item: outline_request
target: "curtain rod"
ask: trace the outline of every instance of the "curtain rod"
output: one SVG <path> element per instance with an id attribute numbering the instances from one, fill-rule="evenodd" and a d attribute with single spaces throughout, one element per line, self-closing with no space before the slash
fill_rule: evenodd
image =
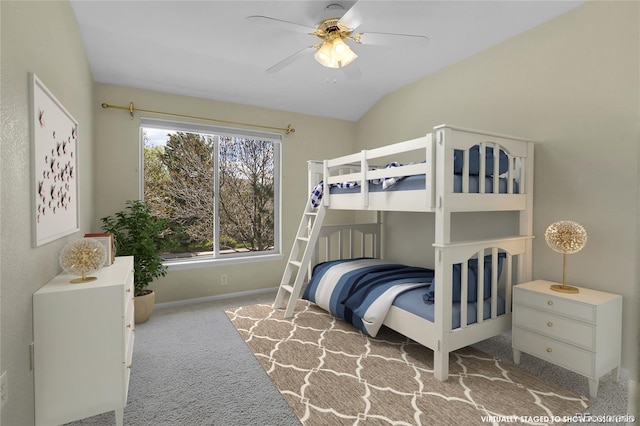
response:
<path id="1" fill-rule="evenodd" d="M 131 118 L 133 118 L 134 111 L 138 111 L 150 113 L 166 115 L 184 118 L 188 118 L 211 121 L 228 124 L 263 128 L 268 129 L 284 131 L 286 136 L 291 133 L 295 133 L 295 128 L 290 124 L 285 128 L 274 127 L 261 125 L 252 124 L 237 122 L 221 120 L 204 117 L 194 116 L 174 113 L 170 113 L 138 108 L 134 108 L 134 103 L 130 102 L 128 107 L 124 106 L 113 105 L 106 103 L 101 104 L 102 108 L 111 108 L 129 111 Z"/>

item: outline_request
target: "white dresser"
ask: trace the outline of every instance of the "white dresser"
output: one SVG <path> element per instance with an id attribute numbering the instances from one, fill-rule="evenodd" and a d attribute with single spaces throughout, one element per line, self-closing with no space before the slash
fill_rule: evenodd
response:
<path id="1" fill-rule="evenodd" d="M 599 378 L 614 369 L 616 380 L 620 372 L 621 352 L 622 296 L 583 288 L 576 295 L 557 292 L 549 289 L 553 282 L 538 280 L 514 286 L 512 316 L 513 320 L 512 341 L 514 362 L 519 365 L 521 352 L 525 352 L 583 375 L 589 379 L 589 389 L 591 397 L 595 398 L 597 394 Z"/>
<path id="2" fill-rule="evenodd" d="M 70 280 L 77 277 L 61 273 L 33 295 L 35 414 L 35 425 L 57 425 L 114 410 L 117 425 L 123 425 L 123 411 L 126 404 L 134 339 L 133 272 L 133 257 L 116 257 L 114 264 L 103 268 L 91 275 L 96 276 L 97 280 L 80 284 L 71 284 Z"/>

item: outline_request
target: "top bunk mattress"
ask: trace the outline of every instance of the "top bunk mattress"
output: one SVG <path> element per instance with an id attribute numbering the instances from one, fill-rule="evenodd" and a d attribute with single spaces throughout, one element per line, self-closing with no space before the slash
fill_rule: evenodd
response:
<path id="1" fill-rule="evenodd" d="M 377 183 L 369 182 L 369 192 L 398 191 L 425 190 L 426 186 L 426 180 L 424 175 L 412 175 L 399 180 L 391 186 L 387 187 L 382 183 Z M 347 185 L 340 185 L 330 187 L 330 194 L 349 194 L 360 193 L 362 187 L 357 183 L 350 183 Z M 469 175 L 469 193 L 479 193 L 481 180 L 479 176 L 475 175 Z M 456 174 L 453 179 L 454 183 L 454 193 L 462 193 L 463 180 L 461 175 Z M 499 193 L 507 193 L 507 178 L 499 178 Z M 491 188 L 491 193 L 493 188 L 493 177 L 487 176 L 485 179 L 485 188 Z M 514 180 L 513 192 L 518 194 L 518 188 L 517 181 Z"/>

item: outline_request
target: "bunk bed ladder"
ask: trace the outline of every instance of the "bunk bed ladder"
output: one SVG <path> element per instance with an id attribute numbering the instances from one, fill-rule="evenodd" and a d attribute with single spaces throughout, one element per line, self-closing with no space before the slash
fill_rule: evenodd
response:
<path id="1" fill-rule="evenodd" d="M 276 297 L 273 307 L 277 309 L 281 308 L 288 294 L 288 299 L 285 311 L 284 318 L 288 318 L 292 316 L 295 308 L 296 302 L 300 295 L 312 258 L 313 253 L 319 237 L 326 210 L 322 203 L 316 208 L 311 207 L 309 202 L 299 226 L 297 233 Z M 290 279 L 296 275 L 292 283 Z"/>

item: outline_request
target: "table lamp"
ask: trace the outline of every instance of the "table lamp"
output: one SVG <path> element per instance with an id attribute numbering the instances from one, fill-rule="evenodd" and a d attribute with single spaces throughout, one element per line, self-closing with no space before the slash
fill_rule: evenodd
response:
<path id="1" fill-rule="evenodd" d="M 64 271 L 73 275 L 80 275 L 80 277 L 71 280 L 70 283 L 86 283 L 97 279 L 97 277 L 87 276 L 99 269 L 105 264 L 107 254 L 103 245 L 95 239 L 84 238 L 69 243 L 64 246 L 59 256 L 59 262 Z"/>
<path id="2" fill-rule="evenodd" d="M 586 245 L 587 239 L 587 234 L 584 228 L 578 223 L 571 221 L 561 221 L 550 224 L 545 233 L 545 239 L 548 245 L 555 251 L 563 254 L 563 276 L 562 285 L 552 285 L 551 289 L 555 291 L 566 293 L 580 293 L 578 288 L 566 285 L 566 260 L 567 254 L 572 254 L 578 252 Z"/>

